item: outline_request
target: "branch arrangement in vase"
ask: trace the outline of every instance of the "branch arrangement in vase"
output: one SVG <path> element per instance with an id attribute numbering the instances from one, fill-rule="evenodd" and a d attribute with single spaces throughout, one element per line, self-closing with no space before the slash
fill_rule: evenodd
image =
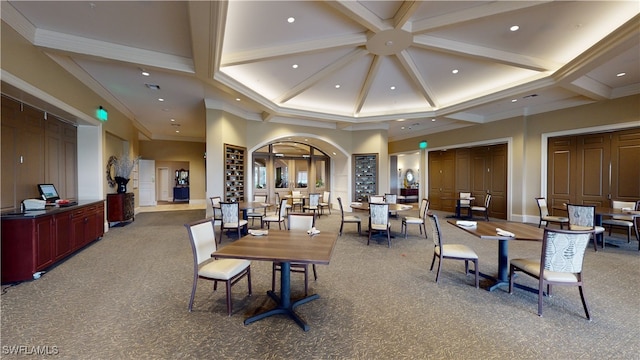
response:
<path id="1" fill-rule="evenodd" d="M 138 157 L 131 159 L 128 154 L 124 154 L 116 158 L 113 164 L 115 172 L 115 177 L 121 177 L 127 179 L 129 178 L 131 172 L 141 157 Z"/>

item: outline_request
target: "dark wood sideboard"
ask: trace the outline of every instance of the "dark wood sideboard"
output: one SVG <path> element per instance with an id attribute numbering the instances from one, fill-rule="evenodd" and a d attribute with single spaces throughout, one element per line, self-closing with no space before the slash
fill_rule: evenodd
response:
<path id="1" fill-rule="evenodd" d="M 107 194 L 107 220 L 109 223 L 116 222 L 134 221 L 134 210 L 135 202 L 134 193 L 118 193 L 116 194 Z"/>
<path id="2" fill-rule="evenodd" d="M 39 277 L 39 273 L 56 264 L 90 243 L 104 236 L 104 200 L 98 201 L 80 201 L 77 205 L 61 208 L 53 207 L 38 211 L 3 213 L 1 219 L 1 260 L 1 280 L 2 284 L 34 279 Z"/>

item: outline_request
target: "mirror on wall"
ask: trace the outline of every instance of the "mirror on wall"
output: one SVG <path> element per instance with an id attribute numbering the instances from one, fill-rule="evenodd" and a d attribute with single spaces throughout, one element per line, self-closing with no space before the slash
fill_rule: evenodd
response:
<path id="1" fill-rule="evenodd" d="M 189 171 L 184 169 L 180 169 L 175 171 L 175 176 L 176 186 L 188 186 L 189 184 Z"/>
<path id="2" fill-rule="evenodd" d="M 415 183 L 415 175 L 412 169 L 407 169 L 404 177 L 405 187 L 409 187 Z"/>

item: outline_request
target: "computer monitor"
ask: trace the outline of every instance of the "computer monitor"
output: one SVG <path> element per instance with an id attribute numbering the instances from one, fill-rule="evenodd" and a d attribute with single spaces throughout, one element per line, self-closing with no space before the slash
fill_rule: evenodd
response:
<path id="1" fill-rule="evenodd" d="M 55 202 L 56 200 L 60 199 L 60 198 L 56 189 L 54 185 L 52 184 L 38 184 L 38 189 L 42 197 L 46 202 L 51 203 Z"/>

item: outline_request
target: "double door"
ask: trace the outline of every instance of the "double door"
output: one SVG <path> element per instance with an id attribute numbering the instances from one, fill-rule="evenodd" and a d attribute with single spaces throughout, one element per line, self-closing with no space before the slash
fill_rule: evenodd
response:
<path id="1" fill-rule="evenodd" d="M 547 196 L 550 207 L 567 203 L 591 205 L 609 207 L 612 200 L 633 201 L 640 200 L 640 128 L 627 130 L 605 133 L 550 138 L 548 144 L 548 169 L 547 176 L 548 192 Z"/>

